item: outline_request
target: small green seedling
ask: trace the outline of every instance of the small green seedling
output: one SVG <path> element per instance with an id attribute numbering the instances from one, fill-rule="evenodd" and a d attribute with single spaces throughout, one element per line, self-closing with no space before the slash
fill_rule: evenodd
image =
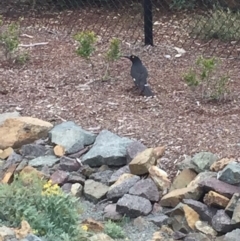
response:
<path id="1" fill-rule="evenodd" d="M 14 23 L 11 23 L 6 29 L 1 32 L 0 33 L 0 46 L 2 46 L 4 50 L 6 58 L 7 59 L 8 59 L 12 58 L 12 54 L 16 52 L 18 48 L 19 42 L 19 25 Z"/>
<path id="2" fill-rule="evenodd" d="M 97 38 L 96 34 L 92 31 L 84 31 L 80 33 L 77 33 L 74 37 L 74 38 L 79 44 L 78 49 L 77 47 L 76 53 L 81 57 L 85 59 L 90 62 L 92 69 L 94 75 L 94 66 L 90 58 L 93 53 L 95 50 L 95 44 L 97 40 Z"/>
<path id="3" fill-rule="evenodd" d="M 228 85 L 229 81 L 229 79 L 228 75 L 220 76 L 219 76 L 217 72 L 217 68 L 220 64 L 220 60 L 214 57 L 210 58 L 203 58 L 202 56 L 197 59 L 195 68 L 190 68 L 188 72 L 187 73 L 183 75 L 183 77 L 188 86 L 192 88 L 192 90 L 197 90 L 199 86 L 201 90 L 201 95 L 203 99 L 216 100 L 221 100 L 225 95 L 229 93 Z"/>
<path id="4" fill-rule="evenodd" d="M 106 80 L 110 74 L 109 71 L 110 64 L 119 59 L 121 55 L 120 52 L 120 40 L 116 38 L 114 38 L 110 41 L 110 45 L 108 50 L 106 54 L 106 69 L 105 74 L 103 78 L 103 80 Z"/>

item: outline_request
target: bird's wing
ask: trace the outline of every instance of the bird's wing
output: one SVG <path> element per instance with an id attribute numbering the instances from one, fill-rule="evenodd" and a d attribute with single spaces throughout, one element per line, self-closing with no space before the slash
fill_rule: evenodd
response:
<path id="1" fill-rule="evenodd" d="M 140 86 L 144 86 L 147 82 L 148 72 L 146 68 L 144 68 L 146 67 L 142 65 L 140 66 L 138 68 L 138 66 L 134 68 L 133 66 L 131 69 L 131 75 L 136 85 L 140 87 Z"/>

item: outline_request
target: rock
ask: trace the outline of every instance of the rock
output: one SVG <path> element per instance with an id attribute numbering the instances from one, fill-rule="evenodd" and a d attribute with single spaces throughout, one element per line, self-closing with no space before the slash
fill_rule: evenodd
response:
<path id="1" fill-rule="evenodd" d="M 196 220 L 195 226 L 198 231 L 203 233 L 207 235 L 212 237 L 216 237 L 217 235 L 217 233 L 208 223 L 200 221 L 199 219 L 197 222 Z"/>
<path id="2" fill-rule="evenodd" d="M 207 205 L 195 200 L 189 199 L 184 199 L 181 201 L 185 204 L 186 204 L 194 210 L 199 214 L 201 220 L 204 221 L 208 221 L 206 222 L 211 223 L 213 216 L 216 214 L 217 210 L 218 209 L 208 207 Z"/>
<path id="3" fill-rule="evenodd" d="M 204 234 L 202 233 L 191 233 L 187 235 L 184 239 L 184 241 L 212 241 L 212 238 L 210 238 Z"/>
<path id="4" fill-rule="evenodd" d="M 221 208 L 225 208 L 228 204 L 230 200 L 230 199 L 213 191 L 209 191 L 206 195 L 205 193 L 204 200 L 203 198 L 204 203 L 208 205 L 209 206 L 217 207 Z"/>
<path id="5" fill-rule="evenodd" d="M 31 166 L 27 166 L 25 167 L 21 170 L 20 174 L 23 178 L 23 176 L 31 175 L 36 176 L 40 179 L 44 178 L 45 176 L 44 174 Z"/>
<path id="6" fill-rule="evenodd" d="M 18 239 L 22 239 L 26 237 L 28 234 L 32 233 L 32 230 L 29 224 L 26 220 L 22 220 L 21 222 L 21 226 L 20 228 L 16 228 L 15 231 L 16 236 Z"/>
<path id="7" fill-rule="evenodd" d="M 85 181 L 85 176 L 84 176 L 81 174 L 77 172 L 71 172 L 70 174 L 69 172 L 68 181 L 70 183 L 81 183 L 79 184 L 84 185 Z"/>
<path id="8" fill-rule="evenodd" d="M 192 159 L 192 163 L 197 167 L 197 172 L 199 173 L 204 171 L 208 171 L 210 170 L 210 166 L 216 161 L 218 160 L 218 157 L 214 154 L 210 152 L 202 152 L 195 154 Z"/>
<path id="9" fill-rule="evenodd" d="M 147 227 L 149 223 L 147 220 L 140 216 L 138 217 L 133 220 L 133 224 L 137 229 L 137 230 L 141 231 L 146 230 Z"/>
<path id="10" fill-rule="evenodd" d="M 191 156 L 186 156 L 184 160 L 183 161 L 176 164 L 179 170 L 181 170 L 181 171 L 185 169 L 189 169 L 194 171 L 197 172 L 196 169 L 197 171 L 197 167 L 192 163 L 192 159 Z"/>
<path id="11" fill-rule="evenodd" d="M 33 234 L 29 234 L 25 237 L 26 241 L 44 241 L 42 239 Z"/>
<path id="12" fill-rule="evenodd" d="M 83 188 L 81 184 L 79 183 L 74 183 L 76 184 L 72 184 L 71 188 L 71 192 L 74 196 L 78 197 L 82 196 L 82 192 Z"/>
<path id="13" fill-rule="evenodd" d="M 129 174 L 123 174 L 118 180 L 117 182 L 110 186 L 110 187 L 107 194 L 107 199 L 115 202 L 125 194 L 129 192 L 130 188 L 134 186 L 140 179 L 140 177 L 135 175 Z"/>
<path id="14" fill-rule="evenodd" d="M 104 212 L 104 218 L 113 220 L 118 221 L 116 220 L 121 220 L 123 217 L 124 216 L 116 211 L 116 205 L 117 205 L 115 202 L 114 204 L 110 204 L 105 207 Z"/>
<path id="15" fill-rule="evenodd" d="M 170 215 L 170 216 L 172 219 L 172 227 L 174 231 L 179 231 L 185 233 L 191 232 L 191 231 L 195 230 L 195 224 L 199 219 L 199 214 L 187 205 L 185 204 L 179 203 L 176 207 L 169 211 L 168 211 L 164 213 Z"/>
<path id="16" fill-rule="evenodd" d="M 39 119 L 30 117 L 15 117 L 17 118 L 12 118 L 5 120 L 3 124 L 0 127 L 0 149 L 4 149 L 10 147 L 14 148 L 18 148 L 25 144 L 31 143 L 32 142 L 41 138 L 46 138 L 50 129 L 51 129 L 53 125 L 51 123 L 43 121 Z"/>
<path id="17" fill-rule="evenodd" d="M 96 233 L 98 234 L 94 234 L 94 235 L 90 237 L 89 241 L 114 241 L 113 239 L 106 234 L 104 233 Z"/>
<path id="18" fill-rule="evenodd" d="M 96 204 L 96 203 L 105 198 L 108 191 L 109 187 L 99 182 L 96 182 L 90 179 L 89 179 L 85 181 L 84 190 L 84 196 L 89 200 Z"/>
<path id="19" fill-rule="evenodd" d="M 0 150 L 0 159 L 4 160 L 8 158 L 10 155 L 14 153 L 14 150 L 10 147 L 7 148 L 3 150 Z"/>
<path id="20" fill-rule="evenodd" d="M 111 177 L 113 173 L 113 171 L 111 170 L 107 170 L 99 172 L 98 172 L 91 174 L 89 178 L 102 183 L 108 185 L 109 181 L 109 180 Z"/>
<path id="21" fill-rule="evenodd" d="M 174 240 L 181 240 L 187 236 L 187 234 L 177 231 L 175 232 L 174 232 L 172 237 L 173 237 Z"/>
<path id="22" fill-rule="evenodd" d="M 14 165 L 10 166 L 4 174 L 3 178 L 1 182 L 6 184 L 6 183 L 10 184 L 13 180 L 13 176 L 15 171 L 17 167 L 17 164 L 12 164 Z"/>
<path id="23" fill-rule="evenodd" d="M 153 166 L 148 169 L 150 177 L 153 179 L 153 180 L 158 188 L 158 190 L 165 191 L 170 187 L 171 183 L 171 182 L 168 178 L 168 177 L 167 173 L 163 170 L 159 168 L 156 166 Z"/>
<path id="24" fill-rule="evenodd" d="M 134 141 L 132 142 L 128 145 L 126 150 L 127 152 L 127 163 L 130 163 L 136 156 L 147 148 L 147 147 L 140 142 L 138 141 Z"/>
<path id="25" fill-rule="evenodd" d="M 55 184 L 63 185 L 66 181 L 67 182 L 69 174 L 67 172 L 60 170 L 58 170 L 54 172 L 51 176 L 52 183 Z"/>
<path id="26" fill-rule="evenodd" d="M 225 207 L 225 211 L 231 218 L 232 216 L 232 215 L 234 211 L 235 207 L 237 203 L 240 198 L 240 194 L 236 193 L 235 193 L 230 200 L 226 208 Z"/>
<path id="27" fill-rule="evenodd" d="M 131 173 L 137 175 L 142 175 L 148 173 L 148 169 L 152 166 L 156 164 L 157 158 L 158 157 L 154 154 L 154 150 L 153 148 L 149 148 L 145 150 L 137 155 L 129 164 L 129 168 Z"/>
<path id="28" fill-rule="evenodd" d="M 84 164 L 86 164 L 92 167 L 98 167 L 104 164 L 110 166 L 121 166 L 126 165 L 127 162 L 126 157 L 126 149 L 128 145 L 133 141 L 129 139 L 124 137 L 120 137 L 106 130 L 102 130 L 97 137 L 93 146 L 82 158 L 83 165 Z"/>
<path id="29" fill-rule="evenodd" d="M 64 147 L 60 145 L 56 145 L 53 150 L 54 150 L 54 154 L 58 157 L 61 157 L 65 155 L 65 148 Z"/>
<path id="30" fill-rule="evenodd" d="M 113 173 L 109 181 L 109 183 L 110 185 L 117 181 L 119 177 L 123 174 L 131 173 L 130 172 L 130 170 L 128 165 L 126 165 L 122 167 Z"/>
<path id="31" fill-rule="evenodd" d="M 149 241 L 174 241 L 174 239 L 172 239 L 173 233 L 173 231 L 169 228 L 164 228 L 163 230 L 164 225 L 160 230 L 161 231 L 154 232 L 153 235 L 152 239 Z"/>
<path id="32" fill-rule="evenodd" d="M 239 241 L 240 233 L 240 229 L 238 228 L 232 231 L 227 233 L 224 238 L 224 241 Z"/>
<path id="33" fill-rule="evenodd" d="M 155 224 L 156 226 L 161 227 L 162 225 L 166 225 L 169 223 L 169 219 L 168 216 L 167 216 L 163 214 L 160 214 L 158 215 L 147 217 L 147 220 Z"/>
<path id="34" fill-rule="evenodd" d="M 170 192 L 164 196 L 162 198 L 160 201 L 160 205 L 167 207 L 174 207 L 180 203 L 183 199 L 189 199 L 200 200 L 198 199 L 202 196 L 202 192 L 200 188 L 196 187 L 185 187 L 187 188 L 177 189 Z"/>
<path id="35" fill-rule="evenodd" d="M 146 216 L 147 215 L 151 212 L 152 208 L 152 206 L 149 200 L 146 199 L 141 197 L 128 194 L 125 194 L 123 197 L 118 200 L 116 210 L 118 212 L 132 218 L 135 218 L 142 215 Z"/>
<path id="36" fill-rule="evenodd" d="M 180 174 L 176 176 L 171 186 L 169 191 L 171 191 L 177 189 L 186 187 L 190 182 L 194 180 L 197 175 L 195 172 L 189 169 L 183 169 L 180 173 Z"/>
<path id="37" fill-rule="evenodd" d="M 163 212 L 163 208 L 159 203 L 155 203 L 153 204 L 152 215 L 156 215 Z"/>
<path id="38" fill-rule="evenodd" d="M 0 229 L 0 240 L 3 241 L 12 240 L 10 239 L 15 238 L 15 233 L 12 229 L 5 226 L 1 226 Z"/>
<path id="39" fill-rule="evenodd" d="M 167 147 L 163 146 L 157 146 L 159 147 L 155 147 L 153 151 L 156 157 L 156 159 L 157 159 L 161 158 L 164 154 L 165 152 L 165 148 Z"/>
<path id="40" fill-rule="evenodd" d="M 211 165 L 210 170 L 216 172 L 220 171 L 225 168 L 225 166 L 234 161 L 236 160 L 232 158 L 223 158 L 221 159 L 217 161 L 216 161 Z"/>
<path id="41" fill-rule="evenodd" d="M 39 157 L 47 155 L 53 155 L 53 153 L 52 149 L 46 147 L 46 146 L 35 144 L 25 144 L 27 145 L 23 145 L 20 150 L 21 155 L 25 157 Z"/>
<path id="42" fill-rule="evenodd" d="M 237 228 L 237 226 L 231 223 L 231 221 L 230 217 L 226 214 L 224 210 L 218 210 L 216 214 L 214 216 L 212 220 L 212 226 L 217 232 L 226 233 L 231 231 L 236 228 Z"/>
<path id="43" fill-rule="evenodd" d="M 79 162 L 75 159 L 70 158 L 65 156 L 64 156 L 60 158 L 60 162 L 59 166 L 62 170 L 70 172 L 77 171 L 78 171 L 81 166 Z"/>
<path id="44" fill-rule="evenodd" d="M 2 125 L 3 124 L 5 120 L 12 118 L 15 118 L 20 116 L 20 113 L 16 111 L 12 112 L 7 112 L 0 114 L 0 125 Z"/>
<path id="45" fill-rule="evenodd" d="M 89 178 L 91 174 L 95 172 L 95 170 L 88 165 L 83 165 L 83 167 L 82 165 L 78 171 L 79 173 L 84 175 L 85 176 Z"/>
<path id="46" fill-rule="evenodd" d="M 205 171 L 206 172 L 199 173 L 195 178 L 195 179 L 188 184 L 188 187 L 193 186 L 199 185 L 199 183 L 209 178 L 215 178 L 217 177 L 217 173 L 213 172 Z"/>
<path id="47" fill-rule="evenodd" d="M 159 194 L 158 189 L 156 185 L 152 179 L 148 178 L 146 179 L 142 179 L 134 184 L 131 188 L 130 187 L 129 194 L 130 194 L 143 197 L 153 202 L 155 202 L 159 201 Z"/>
<path id="48" fill-rule="evenodd" d="M 96 138 L 96 135 L 90 132 L 84 130 L 73 122 L 71 121 L 67 121 L 55 126 L 49 133 L 50 138 L 52 143 L 62 146 L 67 154 L 70 154 L 75 153 L 79 151 L 84 148 L 84 146 L 93 144 Z"/>
<path id="49" fill-rule="evenodd" d="M 100 166 L 97 170 L 97 172 L 102 172 L 103 171 L 110 170 L 109 166 L 107 165 L 104 165 Z"/>
<path id="50" fill-rule="evenodd" d="M 20 155 L 18 153 L 17 155 L 14 151 L 8 158 L 6 162 L 4 164 L 2 168 L 4 170 L 8 169 L 9 167 L 15 164 L 19 164 L 22 160 L 24 158 Z"/>
<path id="51" fill-rule="evenodd" d="M 217 178 L 220 180 L 229 184 L 239 184 L 240 182 L 240 163 L 233 161 L 235 162 L 230 162 L 223 170 L 218 172 L 218 174 Z"/>
<path id="52" fill-rule="evenodd" d="M 61 188 L 62 188 L 62 190 L 66 193 L 71 193 L 71 188 L 73 184 L 71 183 L 64 183 Z"/>
<path id="53" fill-rule="evenodd" d="M 40 167 L 45 165 L 49 167 L 51 167 L 58 162 L 59 162 L 59 159 L 57 157 L 50 155 L 46 156 L 41 156 L 36 158 L 29 161 L 29 165 L 35 167 Z"/>
<path id="54" fill-rule="evenodd" d="M 237 200 L 239 201 L 237 201 L 233 212 L 232 219 L 232 223 L 240 225 L 240 199 Z"/>
<path id="55" fill-rule="evenodd" d="M 237 193 L 240 194 L 240 187 L 237 187 L 226 183 L 219 180 L 215 178 L 207 178 L 199 183 L 200 186 L 207 192 L 212 190 L 216 192 L 229 198 L 231 198 L 233 194 Z"/>

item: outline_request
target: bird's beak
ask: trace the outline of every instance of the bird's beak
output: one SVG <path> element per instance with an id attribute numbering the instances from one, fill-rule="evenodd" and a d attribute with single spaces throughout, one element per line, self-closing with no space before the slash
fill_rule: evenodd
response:
<path id="1" fill-rule="evenodd" d="M 121 57 L 130 59 L 130 57 L 128 56 L 121 56 Z"/>

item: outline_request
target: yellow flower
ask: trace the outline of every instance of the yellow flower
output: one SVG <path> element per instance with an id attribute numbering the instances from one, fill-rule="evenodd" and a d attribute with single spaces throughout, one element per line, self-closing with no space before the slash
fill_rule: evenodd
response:
<path id="1" fill-rule="evenodd" d="M 88 226 L 86 225 L 82 225 L 81 227 L 84 231 L 88 231 Z"/>

